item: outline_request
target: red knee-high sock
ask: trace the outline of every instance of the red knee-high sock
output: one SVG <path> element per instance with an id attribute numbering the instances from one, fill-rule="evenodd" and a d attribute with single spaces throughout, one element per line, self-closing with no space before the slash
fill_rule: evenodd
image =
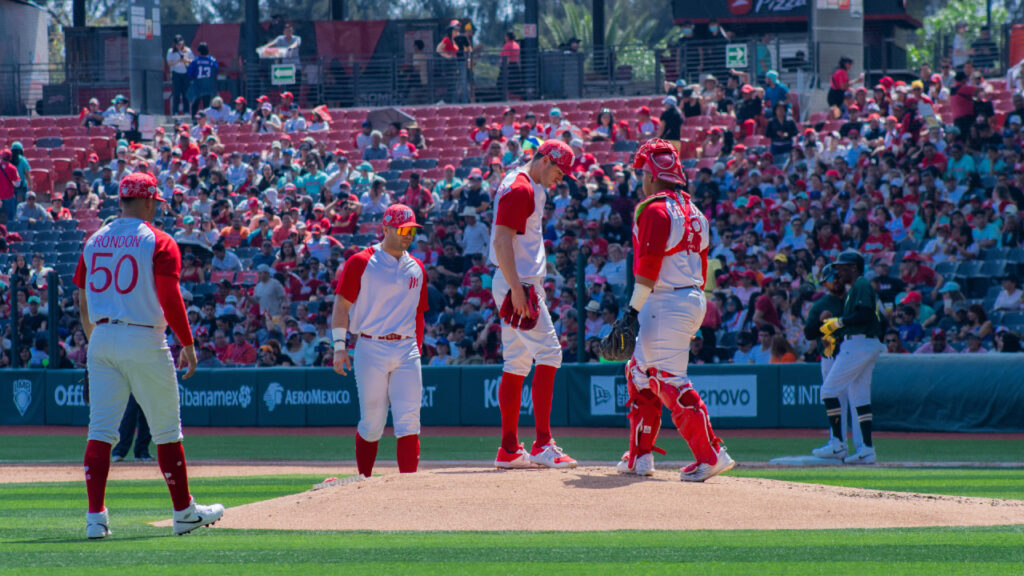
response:
<path id="1" fill-rule="evenodd" d="M 711 429 L 706 407 L 696 392 L 691 389 L 682 394 L 672 410 L 673 421 L 690 448 L 697 462 L 713 465 L 717 463 L 717 451 L 714 444 L 715 438 Z"/>
<path id="2" fill-rule="evenodd" d="M 378 448 L 378 442 L 370 442 L 366 440 L 357 432 L 355 442 L 357 469 L 359 474 L 368 477 L 372 476 L 372 470 L 376 459 Z"/>
<path id="3" fill-rule="evenodd" d="M 159 467 L 167 484 L 175 511 L 183 510 L 189 507 L 192 498 L 189 491 L 186 460 L 182 443 L 180 441 L 172 443 L 157 445 L 157 456 Z"/>
<path id="4" fill-rule="evenodd" d="M 410 435 L 397 438 L 396 457 L 400 473 L 412 473 L 417 471 L 420 454 L 420 443 L 418 435 Z"/>
<path id="5" fill-rule="evenodd" d="M 519 446 L 518 433 L 518 423 L 522 399 L 522 388 L 525 377 L 503 371 L 499 389 L 499 404 L 501 413 L 502 433 L 501 447 L 508 452 L 516 452 Z"/>
<path id="6" fill-rule="evenodd" d="M 536 441 L 535 446 L 543 446 L 552 440 L 550 422 L 553 397 L 553 388 L 556 368 L 548 365 L 537 365 L 534 372 L 532 387 L 532 394 L 536 434 Z"/>
<path id="7" fill-rule="evenodd" d="M 95 440 L 88 440 L 83 462 L 88 500 L 90 513 L 98 513 L 104 510 L 105 489 L 109 471 L 112 445 L 108 443 Z"/>

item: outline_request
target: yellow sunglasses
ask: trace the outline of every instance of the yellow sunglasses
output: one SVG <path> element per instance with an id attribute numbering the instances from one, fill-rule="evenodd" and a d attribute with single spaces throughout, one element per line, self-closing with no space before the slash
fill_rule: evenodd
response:
<path id="1" fill-rule="evenodd" d="M 395 228 L 397 234 L 401 236 L 414 236 L 418 230 L 414 227 L 409 227 L 399 228 Z"/>

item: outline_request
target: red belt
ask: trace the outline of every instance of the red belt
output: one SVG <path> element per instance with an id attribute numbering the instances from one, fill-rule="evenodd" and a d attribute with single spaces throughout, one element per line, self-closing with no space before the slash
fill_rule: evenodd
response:
<path id="1" fill-rule="evenodd" d="M 111 320 L 107 318 L 104 318 L 97 321 L 96 325 L 108 324 L 132 326 L 137 327 L 141 327 L 151 329 L 155 329 L 155 327 L 153 326 L 137 324 L 125 322 L 118 320 Z"/>
<path id="2" fill-rule="evenodd" d="M 392 341 L 403 340 L 409 337 L 396 333 L 392 333 L 384 336 L 374 336 L 366 334 L 360 334 L 360 337 L 373 340 L 377 340 Z"/>

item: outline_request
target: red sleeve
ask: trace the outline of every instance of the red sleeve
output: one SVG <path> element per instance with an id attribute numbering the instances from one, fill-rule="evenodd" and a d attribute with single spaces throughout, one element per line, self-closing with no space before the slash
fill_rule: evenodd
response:
<path id="1" fill-rule="evenodd" d="M 425 327 L 425 319 L 424 314 L 429 308 L 428 291 L 427 282 L 428 280 L 423 263 L 419 260 L 414 258 L 421 270 L 422 274 L 422 285 L 420 299 L 416 313 L 416 334 L 418 346 L 422 354 Z"/>
<path id="2" fill-rule="evenodd" d="M 524 234 L 527 220 L 535 208 L 534 192 L 525 175 L 519 174 L 516 178 L 507 192 L 499 199 L 495 217 L 495 224 L 507 226 L 513 229 L 519 234 Z"/>
<path id="3" fill-rule="evenodd" d="M 705 289 L 707 278 L 708 259 L 709 253 L 709 249 L 705 248 L 700 254 L 701 258 L 702 273 L 701 276 L 702 280 L 701 284 L 701 288 L 702 292 Z M 720 320 L 720 313 L 719 318 Z"/>
<path id="4" fill-rule="evenodd" d="M 637 223 L 638 230 L 637 239 L 637 254 L 638 264 L 637 275 L 656 281 L 659 276 L 663 258 L 667 249 L 667 244 L 671 228 L 671 219 L 663 202 L 654 202 L 643 209 Z"/>
<path id="5" fill-rule="evenodd" d="M 185 306 L 180 291 L 179 278 L 181 266 L 181 257 L 179 248 L 176 242 L 167 234 L 151 227 L 154 231 L 156 239 L 156 246 L 154 250 L 153 261 L 154 279 L 157 298 L 161 305 L 165 319 L 178 339 L 185 347 L 193 344 L 193 338 L 188 319 Z"/>
<path id="6" fill-rule="evenodd" d="M 180 250 L 177 244 L 171 236 L 150 226 L 154 231 L 156 238 L 156 245 L 153 257 L 153 266 L 154 274 L 158 276 L 170 276 L 177 280 L 180 274 L 181 266 L 181 259 Z"/>
<path id="7" fill-rule="evenodd" d="M 80 289 L 85 289 L 85 278 L 87 274 L 86 266 L 84 260 L 84 253 L 80 256 L 73 278 L 74 285 Z"/>
<path id="8" fill-rule="evenodd" d="M 374 252 L 372 247 L 364 250 L 350 257 L 345 263 L 337 289 L 337 293 L 350 302 L 355 302 L 359 295 L 361 284 L 361 278 L 370 258 Z"/>

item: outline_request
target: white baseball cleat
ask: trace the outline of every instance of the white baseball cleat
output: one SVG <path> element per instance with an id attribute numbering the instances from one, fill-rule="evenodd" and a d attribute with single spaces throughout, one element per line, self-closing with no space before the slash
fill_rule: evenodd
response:
<path id="1" fill-rule="evenodd" d="M 846 464 L 861 465 L 872 464 L 876 464 L 876 455 L 873 447 L 866 446 L 862 446 L 855 451 L 855 453 L 844 458 L 843 461 Z"/>
<path id="2" fill-rule="evenodd" d="M 716 464 L 712 465 L 705 463 L 693 463 L 681 470 L 681 480 L 689 482 L 702 482 L 714 476 L 727 471 L 735 467 L 735 462 L 727 453 L 724 447 L 719 449 L 718 456 Z"/>
<path id="3" fill-rule="evenodd" d="M 533 448 L 529 457 L 530 462 L 534 464 L 550 468 L 573 468 L 577 467 L 577 461 L 566 454 L 552 439 L 548 443 L 543 446 Z"/>
<path id="4" fill-rule="evenodd" d="M 653 453 L 645 454 L 637 457 L 632 468 L 628 466 L 629 453 L 626 452 L 616 467 L 618 472 L 624 474 L 633 474 L 641 476 L 652 476 L 655 470 Z"/>
<path id="5" fill-rule="evenodd" d="M 497 469 L 521 469 L 533 467 L 530 456 L 525 450 L 521 443 L 515 452 L 508 452 L 502 447 L 499 448 L 494 464 Z"/>
<path id="6" fill-rule="evenodd" d="M 113 534 L 109 527 L 109 519 L 108 510 L 104 509 L 101 513 L 87 513 L 87 537 L 90 539 L 101 539 Z"/>
<path id="7" fill-rule="evenodd" d="M 812 455 L 819 458 L 842 460 L 847 456 L 848 452 L 845 442 L 840 441 L 834 438 L 830 438 L 828 442 L 823 446 L 812 450 Z"/>
<path id="8" fill-rule="evenodd" d="M 174 511 L 173 518 L 173 527 L 175 534 L 180 535 L 186 534 L 198 528 L 205 526 L 212 525 L 221 518 L 224 512 L 224 508 L 221 504 L 205 505 L 198 505 L 193 498 L 188 508 L 180 511 Z"/>

